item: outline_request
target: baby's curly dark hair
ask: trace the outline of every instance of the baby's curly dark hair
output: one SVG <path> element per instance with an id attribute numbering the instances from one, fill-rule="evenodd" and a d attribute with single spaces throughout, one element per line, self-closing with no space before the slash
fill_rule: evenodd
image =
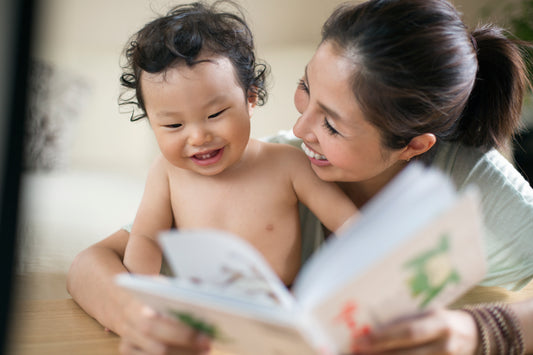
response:
<path id="1" fill-rule="evenodd" d="M 209 4 L 198 2 L 176 6 L 165 15 L 147 24 L 130 38 L 122 56 L 126 59 L 120 79 L 121 85 L 125 90 L 119 95 L 119 105 L 133 105 L 130 121 L 134 121 L 147 117 L 140 82 L 140 76 L 142 71 L 150 73 L 160 73 L 180 63 L 192 66 L 200 62 L 197 59 L 199 55 L 205 53 L 227 57 L 234 66 L 238 81 L 244 91 L 246 97 L 251 94 L 257 96 L 257 105 L 263 105 L 267 100 L 266 81 L 268 67 L 266 63 L 260 63 L 256 60 L 252 33 L 244 19 L 243 13 L 237 4 L 228 0 L 222 0 Z M 227 12 L 220 9 L 223 5 L 229 5 L 236 9 L 237 13 Z M 135 107 L 140 109 L 141 113 L 136 113 Z M 132 95 L 131 88 L 135 91 Z"/>

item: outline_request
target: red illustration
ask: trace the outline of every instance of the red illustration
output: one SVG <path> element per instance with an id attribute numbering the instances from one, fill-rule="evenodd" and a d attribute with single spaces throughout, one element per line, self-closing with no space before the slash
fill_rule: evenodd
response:
<path id="1" fill-rule="evenodd" d="M 366 324 L 360 325 L 356 319 L 357 315 L 358 306 L 355 301 L 347 301 L 341 309 L 340 313 L 334 318 L 334 322 L 339 322 L 345 325 L 348 329 L 350 333 L 351 338 L 354 340 L 362 335 L 368 335 L 371 331 L 370 327 Z M 357 345 L 354 343 L 351 348 L 351 352 L 358 352 Z"/>

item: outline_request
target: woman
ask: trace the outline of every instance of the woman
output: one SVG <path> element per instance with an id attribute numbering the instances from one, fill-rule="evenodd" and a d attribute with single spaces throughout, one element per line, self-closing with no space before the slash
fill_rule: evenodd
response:
<path id="1" fill-rule="evenodd" d="M 480 187 L 485 218 L 487 254 L 489 272 L 481 285 L 505 287 L 516 291 L 533 278 L 533 191 L 520 175 L 494 148 L 503 146 L 510 140 L 519 123 L 522 100 L 527 84 L 525 69 L 518 47 L 496 27 L 484 27 L 469 33 L 453 6 L 443 0 L 371 0 L 359 5 L 343 5 L 333 13 L 323 27 L 322 42 L 306 68 L 295 95 L 295 104 L 301 115 L 294 128 L 295 135 L 300 138 L 314 170 L 321 179 L 336 182 L 360 208 L 412 160 L 421 160 L 446 172 L 460 189 L 471 183 Z M 69 272 L 68 287 L 73 297 L 87 312 L 122 336 L 122 353 L 197 353 L 209 349 L 208 339 L 138 303 L 113 285 L 112 275 L 125 270 L 121 260 L 129 234 L 123 229 L 79 254 Z M 440 311 L 395 323 L 359 342 L 361 351 L 419 354 L 450 353 L 473 354 L 490 346 L 498 335 L 498 327 L 489 331 L 476 310 Z M 532 306 L 530 302 L 499 311 L 500 316 L 509 320 L 507 332 L 531 331 Z M 532 336 L 525 336 L 526 342 L 522 346 L 533 352 Z M 292 143 L 297 141 L 280 136 L 276 141 Z"/>

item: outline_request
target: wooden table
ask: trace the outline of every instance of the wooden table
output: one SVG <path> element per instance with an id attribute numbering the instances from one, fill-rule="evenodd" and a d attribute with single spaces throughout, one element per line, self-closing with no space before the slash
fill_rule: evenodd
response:
<path id="1" fill-rule="evenodd" d="M 119 337 L 110 332 L 106 332 L 96 321 L 85 313 L 71 298 L 67 299 L 43 300 L 27 300 L 19 301 L 13 316 L 10 334 L 11 338 L 11 349 L 8 353 L 13 355 L 56 354 L 74 354 L 78 355 L 89 354 L 97 354 L 102 355 L 109 354 L 118 355 Z"/>
<path id="2" fill-rule="evenodd" d="M 114 334 L 105 331 L 102 326 L 89 316 L 70 298 L 44 298 L 42 293 L 39 298 L 33 293 L 27 297 L 17 298 L 10 334 L 11 340 L 11 345 L 8 353 L 15 355 L 32 355 L 36 354 L 51 355 L 73 354 L 77 355 L 92 354 L 104 355 L 109 354 L 118 354 L 119 337 Z M 457 302 L 456 307 L 468 303 L 489 302 L 493 301 L 512 302 L 533 297 L 533 282 L 532 282 L 519 293 L 512 293 L 496 287 L 477 287 L 463 297 Z M 41 283 L 47 280 L 54 280 L 40 275 L 37 279 Z M 26 285 L 30 285 L 32 290 L 38 289 L 33 282 L 26 281 Z M 211 355 L 224 355 L 224 353 L 215 350 Z M 30 292 L 30 288 L 26 288 L 25 294 Z M 51 297 L 56 297 L 55 292 Z"/>
<path id="3" fill-rule="evenodd" d="M 101 325 L 83 311 L 72 299 L 42 300 L 26 300 L 18 302 L 10 332 L 11 343 L 8 355 L 61 355 L 65 354 L 86 355 L 118 355 L 119 337 L 111 332 L 105 331 Z M 232 355 L 215 349 L 211 355 Z"/>

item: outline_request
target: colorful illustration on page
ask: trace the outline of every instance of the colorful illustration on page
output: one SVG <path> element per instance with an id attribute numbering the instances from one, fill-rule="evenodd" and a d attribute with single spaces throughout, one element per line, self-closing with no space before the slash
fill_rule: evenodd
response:
<path id="1" fill-rule="evenodd" d="M 282 301 L 267 279 L 254 263 L 238 253 L 229 253 L 217 266 L 216 279 L 212 276 L 207 280 L 197 275 L 189 275 L 188 280 L 198 286 L 209 287 L 213 287 L 217 290 L 226 294 L 245 299 L 248 301 L 253 300 L 254 302 L 266 305 L 273 305 L 278 306 L 282 304 Z"/>
<path id="2" fill-rule="evenodd" d="M 443 290 L 449 283 L 458 283 L 460 280 L 460 275 L 453 267 L 449 254 L 450 250 L 450 243 L 448 235 L 443 235 L 435 248 L 420 254 L 408 261 L 404 266 L 411 271 L 411 277 L 407 280 L 412 296 L 420 298 L 419 308 L 423 308 Z"/>
<path id="3" fill-rule="evenodd" d="M 352 300 L 347 300 L 341 308 L 340 312 L 334 318 L 334 322 L 342 324 L 348 331 L 353 342 L 350 349 L 353 354 L 359 350 L 355 342 L 357 338 L 361 336 L 370 334 L 371 330 L 370 326 L 366 324 L 361 324 L 357 319 L 358 310 L 358 306 L 357 302 Z"/>
<path id="4" fill-rule="evenodd" d="M 171 313 L 179 320 L 193 329 L 213 339 L 223 341 L 228 341 L 229 339 L 223 335 L 219 328 L 202 320 L 199 318 L 188 312 L 172 311 Z"/>
<path id="5" fill-rule="evenodd" d="M 254 299 L 258 298 L 267 301 L 267 303 L 272 303 L 276 305 L 280 305 L 281 301 L 278 296 L 273 290 L 269 283 L 254 265 L 248 265 L 248 270 L 244 273 L 242 269 L 232 267 L 231 265 L 222 265 L 222 272 L 226 274 L 226 278 L 220 284 L 228 288 L 230 287 L 234 290 L 242 291 L 246 295 L 254 298 Z"/>

